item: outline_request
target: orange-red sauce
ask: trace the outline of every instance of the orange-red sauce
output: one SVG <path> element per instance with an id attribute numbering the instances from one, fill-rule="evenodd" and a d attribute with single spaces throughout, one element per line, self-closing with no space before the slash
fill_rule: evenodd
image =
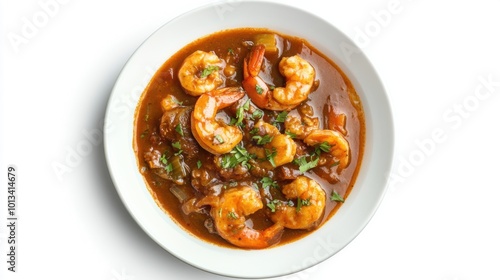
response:
<path id="1" fill-rule="evenodd" d="M 175 153 L 176 149 L 172 148 L 172 141 L 162 138 L 159 128 L 163 113 L 160 104 L 161 100 L 169 94 L 175 96 L 186 107 L 194 106 L 197 98 L 185 93 L 178 79 L 177 73 L 184 59 L 196 50 L 213 51 L 221 58 L 236 66 L 236 75 L 226 78 L 222 86 L 241 86 L 243 58 L 247 56 L 256 35 L 266 33 L 275 33 L 281 51 L 281 55 L 265 54 L 270 67 L 264 74 L 277 86 L 283 86 L 285 81 L 278 71 L 278 64 L 281 58 L 298 54 L 309 62 L 316 71 L 316 87 L 305 103 L 314 108 L 314 115 L 319 118 L 321 129 L 342 129 L 336 124 L 340 116 L 345 115 L 345 138 L 349 142 L 351 155 L 350 164 L 338 175 L 335 167 L 318 167 L 306 172 L 305 175 L 319 182 L 328 197 L 325 212 L 319 226 L 333 216 L 342 203 L 330 200 L 330 195 L 333 190 L 346 200 L 355 182 L 362 158 L 365 138 L 365 124 L 362 106 L 355 90 L 347 77 L 338 66 L 303 39 L 288 36 L 264 29 L 242 28 L 218 32 L 197 40 L 181 49 L 164 63 L 151 80 L 149 85 L 143 94 L 136 110 L 135 123 L 134 147 L 137 157 L 139 168 L 152 195 L 160 207 L 174 219 L 179 225 L 192 234 L 204 240 L 221 245 L 231 247 L 233 246 L 216 234 L 210 233 L 204 225 L 205 221 L 210 218 L 208 209 L 199 213 L 184 214 L 182 204 L 170 189 L 178 184 L 158 176 L 146 162 L 144 156 L 147 152 L 156 151 L 163 153 Z M 192 187 L 192 174 L 200 165 L 205 168 L 214 164 L 213 155 L 199 147 L 191 157 L 184 155 L 183 161 L 191 170 L 180 187 L 188 198 L 202 198 L 205 194 Z M 296 230 L 286 229 L 281 239 L 282 244 L 298 239 L 308 234 L 312 230 Z M 264 209 L 250 216 L 255 227 L 263 228 L 271 224 Z M 234 116 L 235 105 L 219 113 L 219 117 L 229 121 Z M 271 121 L 276 117 L 276 112 L 264 111 L 266 115 L 265 119 Z M 288 180 L 280 180 L 276 169 L 273 174 L 279 185 L 286 184 Z M 234 179 L 225 181 L 224 187 L 230 187 L 236 183 Z M 254 180 L 258 186 L 261 178 L 253 177 L 245 181 Z M 215 176 L 224 183 L 225 179 L 215 172 Z M 297 109 L 293 109 L 288 115 L 297 115 Z M 292 163 L 287 165 L 294 168 Z"/>

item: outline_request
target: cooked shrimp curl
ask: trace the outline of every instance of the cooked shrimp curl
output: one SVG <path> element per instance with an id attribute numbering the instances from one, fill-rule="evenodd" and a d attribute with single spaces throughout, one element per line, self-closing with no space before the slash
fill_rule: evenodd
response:
<path id="1" fill-rule="evenodd" d="M 206 203 L 211 205 L 211 215 L 214 221 L 215 228 L 220 236 L 232 244 L 242 248 L 255 249 L 262 249 L 274 245 L 280 241 L 284 228 L 279 224 L 275 224 L 263 230 L 259 230 L 251 228 L 245 224 L 246 217 L 263 208 L 263 204 L 260 195 L 257 190 L 248 186 L 239 186 L 225 190 L 223 194 L 219 197 L 200 201 L 200 204 Z"/>
<path id="2" fill-rule="evenodd" d="M 178 74 L 179 81 L 187 93 L 193 96 L 199 96 L 205 93 L 207 93 L 216 89 L 224 83 L 223 79 L 219 72 L 224 68 L 224 61 L 217 56 L 214 52 L 206 52 L 198 50 L 187 57 L 180 68 Z"/>
<path id="3" fill-rule="evenodd" d="M 286 131 L 294 134 L 296 139 L 300 139 L 302 140 L 313 131 L 319 129 L 319 119 L 316 117 L 311 117 L 305 116 L 301 118 L 294 116 L 288 115 L 284 123 Z"/>
<path id="4" fill-rule="evenodd" d="M 322 130 L 318 129 L 313 131 L 304 138 L 304 141 L 307 145 L 312 146 L 320 145 L 324 143 L 328 144 L 329 150 L 328 154 L 334 157 L 338 162 L 337 172 L 341 171 L 349 165 L 350 161 L 350 150 L 348 141 L 344 138 L 342 134 L 337 131 L 333 130 Z"/>
<path id="5" fill-rule="evenodd" d="M 281 134 L 278 128 L 260 119 L 253 127 L 259 132 L 257 133 L 269 137 L 269 142 L 261 146 L 252 146 L 248 148 L 249 152 L 257 155 L 258 158 L 263 159 L 269 159 L 260 164 L 267 169 L 272 169 L 279 166 L 292 162 L 296 153 L 297 146 L 293 139 L 289 135 Z M 272 156 L 272 163 L 268 160 L 271 159 L 270 153 Z"/>
<path id="6" fill-rule="evenodd" d="M 215 119 L 218 111 L 231 105 L 243 97 L 245 93 L 240 87 L 228 87 L 226 88 L 218 89 L 202 95 L 198 98 L 191 116 L 191 130 L 193 135 L 202 148 L 215 155 L 218 155 L 230 152 L 242 139 L 243 135 L 241 131 L 238 127 L 229 125 L 220 120 Z"/>
<path id="7" fill-rule="evenodd" d="M 291 110 L 307 99 L 312 90 L 315 77 L 315 71 L 311 64 L 298 55 L 282 58 L 279 64 L 279 71 L 286 78 L 286 83 L 285 87 L 277 87 L 271 90 L 267 84 L 258 76 L 262 66 L 265 52 L 265 46 L 260 44 L 253 47 L 249 55 L 244 61 L 244 79 L 242 84 L 248 95 L 257 106 L 263 109 L 276 110 L 276 111 Z"/>
<path id="8" fill-rule="evenodd" d="M 326 201 L 326 194 L 319 184 L 314 180 L 304 176 L 299 176 L 292 182 L 282 187 L 282 192 L 287 199 L 297 199 L 297 204 L 292 206 L 287 203 L 282 203 L 277 205 L 275 212 L 271 214 L 271 218 L 276 224 L 280 224 L 287 228 L 294 229 L 309 229 L 317 225 L 324 212 Z"/>

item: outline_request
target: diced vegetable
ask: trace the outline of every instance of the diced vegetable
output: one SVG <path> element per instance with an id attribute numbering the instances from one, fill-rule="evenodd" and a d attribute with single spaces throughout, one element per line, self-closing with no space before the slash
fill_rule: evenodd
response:
<path id="1" fill-rule="evenodd" d="M 172 165 L 172 169 L 171 174 L 173 178 L 184 178 L 188 176 L 189 172 L 189 167 L 184 161 L 181 156 L 175 156 L 171 157 L 170 162 Z"/>
<path id="2" fill-rule="evenodd" d="M 188 194 L 180 187 L 175 185 L 170 188 L 171 193 L 174 194 L 179 201 L 181 203 L 182 203 L 188 198 Z"/>
<path id="3" fill-rule="evenodd" d="M 268 52 L 276 52 L 278 51 L 277 44 L 276 35 L 274 34 L 259 34 L 255 36 L 254 42 L 256 45 L 259 44 L 263 44 L 265 47 L 265 51 Z"/>

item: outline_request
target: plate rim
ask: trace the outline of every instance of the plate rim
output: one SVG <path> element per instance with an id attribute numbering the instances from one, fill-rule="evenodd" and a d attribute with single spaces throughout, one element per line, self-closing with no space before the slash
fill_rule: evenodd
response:
<path id="1" fill-rule="evenodd" d="M 264 273 L 257 273 L 249 272 L 242 274 L 234 270 L 226 271 L 220 268 L 214 269 L 206 265 L 192 260 L 174 250 L 162 241 L 158 239 L 157 232 L 153 232 L 147 226 L 150 221 L 145 221 L 131 204 L 130 199 L 119 177 L 114 157 L 116 154 L 113 149 L 113 129 L 103 129 L 104 147 L 106 161 L 111 178 L 119 196 L 126 209 L 143 231 L 159 245 L 171 254 L 188 264 L 202 270 L 215 274 L 232 277 L 244 278 L 277 277 L 297 272 L 306 269 L 323 261 L 331 257 L 341 250 L 357 237 L 370 221 L 380 205 L 387 190 L 388 178 L 387 174 L 383 174 L 387 177 L 381 182 L 383 185 L 379 191 L 374 206 L 372 206 L 361 225 L 357 227 L 353 235 L 351 235 L 348 241 L 339 245 L 336 251 L 305 265 L 285 271 L 284 270 Z M 227 4 L 227 1 L 218 1 L 198 7 L 173 18 L 161 26 L 147 38 L 142 43 L 127 61 L 119 74 L 110 96 L 106 110 L 105 125 L 113 115 L 113 100 L 119 96 L 120 84 L 125 74 L 144 49 L 149 47 L 150 41 L 155 41 L 158 34 L 168 26 L 187 17 L 212 9 L 218 5 Z M 389 97 L 378 74 L 372 64 L 361 50 L 357 55 L 357 59 L 363 60 L 367 65 L 380 89 L 384 104 L 387 110 L 386 122 L 386 140 L 389 148 L 387 158 L 385 164 L 385 172 L 390 172 L 393 163 L 395 138 L 394 129 L 394 122 Z M 323 19 L 314 15 L 307 11 L 287 4 L 265 1 L 237 1 L 238 6 L 253 5 L 264 5 L 277 7 L 285 9 L 289 12 L 293 12 L 307 15 L 326 25 L 329 29 L 333 29 L 348 43 L 355 47 L 357 46 L 351 39 L 330 23 Z M 230 249 L 210 244 L 204 241 L 199 240 L 198 244 L 192 245 L 195 247 L 213 246 L 225 252 L 231 252 L 241 258 L 241 252 L 245 252 L 249 255 L 256 255 L 256 252 L 262 252 L 262 250 L 253 251 L 249 251 L 238 249 Z M 349 71 L 350 68 L 340 64 L 340 67 L 354 84 L 359 82 Z M 187 234 L 193 238 L 198 239 L 183 229 L 179 233 L 179 229 L 170 228 L 170 230 L 177 231 L 177 234 Z M 288 246 L 286 245 L 264 250 L 268 252 L 275 250 L 282 251 L 282 247 Z M 364 156 L 360 172 L 364 169 L 366 157 Z M 366 138 L 365 147 L 365 154 L 370 144 Z M 316 231 L 318 232 L 325 231 L 327 227 L 323 226 Z M 134 154 L 134 163 L 137 173 L 139 171 Z M 366 106 L 366 100 L 363 100 L 363 104 L 364 110 L 370 109 Z M 114 128 L 123 129 L 121 124 L 116 124 Z M 165 214 L 160 208 L 153 211 Z M 129 132 L 133 125 L 132 121 L 129 128 L 124 130 Z M 368 125 L 367 119 L 366 130 L 374 128 Z M 330 58 L 336 63 L 341 62 L 334 58 Z M 132 153 L 132 142 L 130 141 L 129 145 Z M 345 204 L 338 211 L 344 211 Z M 150 197 L 147 187 L 142 189 L 147 192 Z M 304 243 L 299 240 L 292 243 Z M 132 113 L 135 116 L 135 106 Z M 348 204 L 350 200 L 348 198 L 345 203 Z M 328 221 L 333 220 L 338 213 Z M 161 217 L 165 220 L 170 217 Z M 358 174 L 357 186 L 360 174 Z M 287 33 L 275 30 L 284 34 Z M 318 48 L 322 53 L 324 51 Z M 361 100 L 364 97 L 360 95 Z M 148 206 L 156 206 L 156 204 Z M 306 40 L 310 41 L 307 37 Z"/>

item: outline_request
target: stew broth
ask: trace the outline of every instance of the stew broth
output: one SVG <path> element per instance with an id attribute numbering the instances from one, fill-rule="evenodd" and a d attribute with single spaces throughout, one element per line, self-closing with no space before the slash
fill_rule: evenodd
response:
<path id="1" fill-rule="evenodd" d="M 273 207 L 273 200 L 286 201 L 279 189 L 299 176 L 303 175 L 316 181 L 326 193 L 325 211 L 313 227 L 305 229 L 285 229 L 278 244 L 284 244 L 304 237 L 332 217 L 353 188 L 362 159 L 365 137 L 365 124 L 362 106 L 357 94 L 348 78 L 334 62 L 322 54 L 305 40 L 277 33 L 266 29 L 240 28 L 218 32 L 197 40 L 181 49 L 166 61 L 153 77 L 143 94 L 136 110 L 134 137 L 134 146 L 139 168 L 150 192 L 160 207 L 188 232 L 204 240 L 223 246 L 234 247 L 217 233 L 210 211 L 210 205 L 196 206 L 198 202 L 208 196 L 216 197 L 237 186 L 246 185 L 259 190 L 264 208 L 246 217 L 246 226 L 259 230 L 267 228 L 274 224 L 269 217 Z M 259 75 L 270 87 L 284 87 L 287 80 L 279 73 L 279 63 L 282 58 L 298 55 L 311 64 L 315 71 L 314 86 L 308 98 L 295 108 L 284 112 L 258 108 L 247 95 L 217 113 L 217 118 L 227 124 L 234 123 L 238 109 L 246 104 L 248 109 L 240 129 L 244 135 L 239 146 L 256 145 L 256 140 L 251 133 L 253 127 L 260 118 L 278 128 L 282 134 L 295 135 L 286 129 L 283 118 L 301 118 L 316 119 L 320 129 L 333 130 L 341 133 L 349 145 L 349 164 L 340 171 L 336 159 L 328 164 L 320 164 L 301 173 L 298 158 L 306 155 L 308 163 L 323 156 L 318 148 L 309 147 L 296 138 L 297 150 L 293 162 L 267 169 L 261 166 L 262 160 L 253 160 L 256 165 L 245 169 L 240 166 L 223 169 L 220 165 L 225 155 L 214 155 L 202 148 L 193 137 L 189 127 L 193 108 L 199 97 L 187 94 L 179 80 L 178 73 L 186 57 L 198 50 L 215 53 L 225 64 L 219 70 L 223 81 L 217 88 L 240 87 L 243 80 L 244 60 L 262 35 L 274 38 L 276 51 L 266 52 L 263 66 Z M 179 106 L 165 113 L 162 103 L 168 96 Z M 300 212 L 297 199 L 290 202 Z M 258 172 L 259 168 L 267 170 Z"/>

